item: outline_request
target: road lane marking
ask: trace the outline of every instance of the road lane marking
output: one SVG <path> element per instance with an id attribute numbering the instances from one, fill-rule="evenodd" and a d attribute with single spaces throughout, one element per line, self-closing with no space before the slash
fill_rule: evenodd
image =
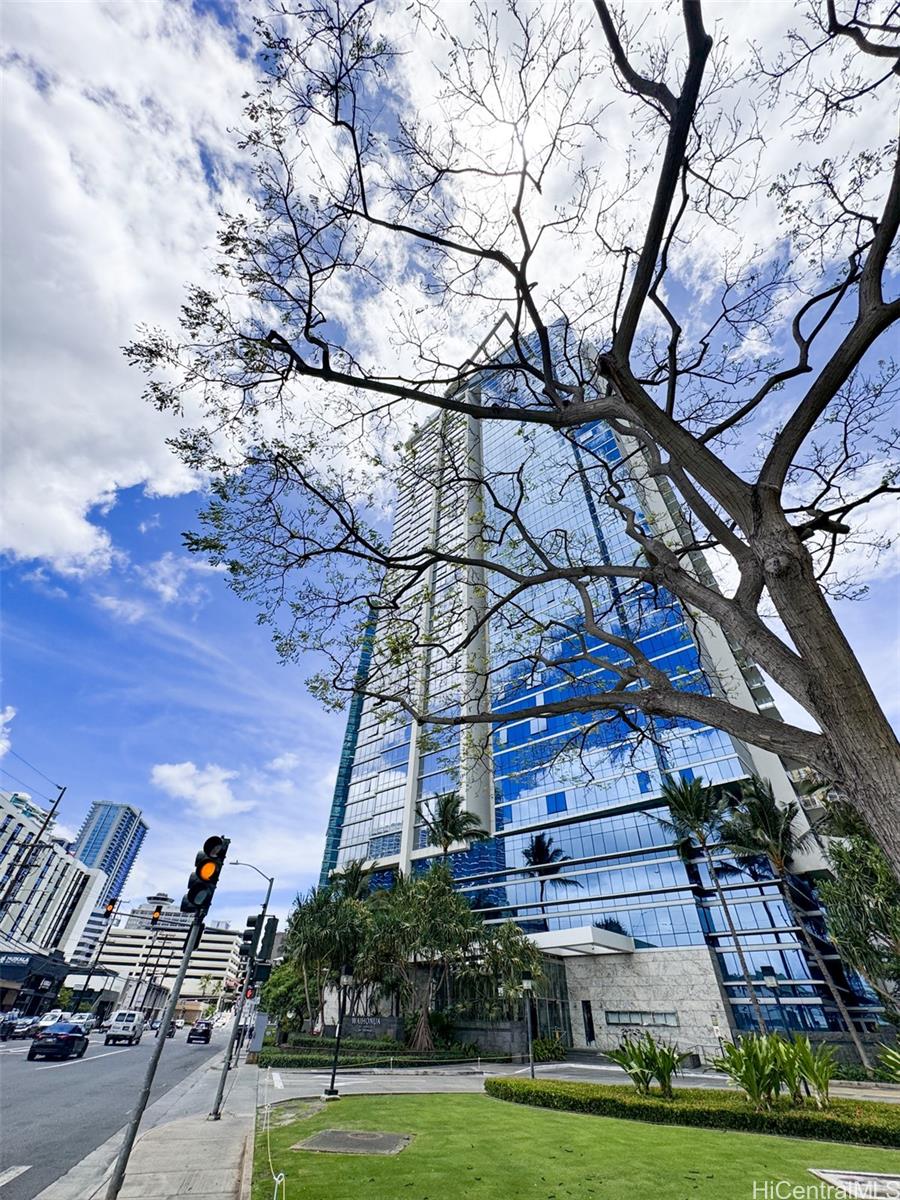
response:
<path id="1" fill-rule="evenodd" d="M 31 1165 L 22 1165 L 9 1168 L 0 1175 L 0 1189 L 30 1169 Z"/>
<path id="2" fill-rule="evenodd" d="M 273 1071 L 272 1075 L 273 1083 L 274 1087 L 279 1090 L 283 1090 L 284 1086 L 281 1075 L 277 1072 Z"/>
<path id="3" fill-rule="evenodd" d="M 60 1062 L 36 1068 L 37 1070 L 54 1069 L 61 1067 L 74 1065 L 80 1063 L 95 1061 L 98 1059 L 116 1054 L 125 1053 L 129 1048 L 111 1051 L 107 1051 L 89 1058 L 76 1059 L 70 1058 Z"/>

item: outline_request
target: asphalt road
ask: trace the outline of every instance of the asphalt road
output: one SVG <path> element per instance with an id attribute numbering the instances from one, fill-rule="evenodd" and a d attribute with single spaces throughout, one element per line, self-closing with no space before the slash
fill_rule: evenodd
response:
<path id="1" fill-rule="evenodd" d="M 118 1045 L 105 1046 L 102 1034 L 94 1034 L 83 1059 L 27 1061 L 28 1040 L 0 1044 L 0 1196 L 4 1200 L 30 1200 L 124 1126 L 136 1101 L 153 1045 L 153 1035 L 145 1033 L 140 1044 L 133 1047 Z M 226 1033 L 218 1029 L 211 1043 L 186 1044 L 186 1028 L 165 1042 L 149 1103 L 153 1103 L 224 1046 Z"/>

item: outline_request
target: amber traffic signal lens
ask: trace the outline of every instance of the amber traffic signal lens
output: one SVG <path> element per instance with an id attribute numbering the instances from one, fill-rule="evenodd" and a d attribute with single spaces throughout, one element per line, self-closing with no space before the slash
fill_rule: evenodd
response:
<path id="1" fill-rule="evenodd" d="M 208 881 L 214 878 L 218 869 L 218 864 L 211 861 L 202 864 L 199 868 L 197 873 L 203 881 Z"/>

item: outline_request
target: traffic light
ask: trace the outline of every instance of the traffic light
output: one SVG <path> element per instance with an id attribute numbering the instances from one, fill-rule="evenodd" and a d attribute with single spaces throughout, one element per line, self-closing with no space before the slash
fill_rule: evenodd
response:
<path id="1" fill-rule="evenodd" d="M 278 925 L 278 918 L 273 916 L 267 919 L 260 945 L 256 957 L 261 962 L 271 962 L 274 943 Z"/>
<path id="2" fill-rule="evenodd" d="M 112 916 L 118 903 L 118 898 L 112 898 L 105 902 L 103 916 L 104 914 L 104 919 L 108 921 Z"/>
<path id="3" fill-rule="evenodd" d="M 245 930 L 243 930 L 241 942 L 239 946 L 239 953 L 241 958 L 250 959 L 254 954 L 258 934 L 259 916 L 255 914 L 247 917 Z"/>
<path id="4" fill-rule="evenodd" d="M 255 995 L 255 988 L 252 986 L 247 986 L 245 994 L 245 998 L 248 1000 L 252 1000 Z"/>
<path id="5" fill-rule="evenodd" d="M 256 958 L 253 975 L 253 983 L 260 984 L 266 982 L 270 977 L 272 970 L 272 959 L 275 939 L 278 923 L 278 918 L 273 916 L 267 919 Z"/>
<path id="6" fill-rule="evenodd" d="M 214 835 L 205 841 L 202 849 L 196 856 L 194 869 L 188 881 L 187 891 L 182 900 L 180 907 L 183 913 L 198 914 L 202 918 L 208 911 L 223 867 L 229 844 L 229 839 Z"/>
<path id="7" fill-rule="evenodd" d="M 155 926 L 160 920 L 162 913 L 162 905 L 158 903 L 152 912 L 150 918 L 151 926 Z"/>

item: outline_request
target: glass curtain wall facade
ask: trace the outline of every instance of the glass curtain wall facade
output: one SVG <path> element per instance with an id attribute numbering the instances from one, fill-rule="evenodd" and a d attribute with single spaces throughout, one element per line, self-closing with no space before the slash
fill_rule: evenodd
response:
<path id="1" fill-rule="evenodd" d="M 457 884 L 488 923 L 513 918 L 528 932 L 545 936 L 591 925 L 633 938 L 634 952 L 707 948 L 735 1029 L 756 1028 L 734 947 L 704 866 L 682 860 L 665 825 L 660 793 L 664 775 L 722 783 L 756 773 L 769 777 L 783 799 L 793 794 L 782 763 L 720 731 L 688 720 L 578 710 L 578 698 L 614 684 L 624 653 L 614 639 L 633 644 L 681 689 L 722 692 L 773 709 L 757 670 L 741 661 L 719 631 L 694 620 L 673 596 L 643 583 L 604 578 L 591 583 L 591 602 L 609 641 L 589 632 L 582 594 L 566 579 L 527 592 L 520 617 L 512 600 L 502 615 L 480 622 L 511 583 L 503 572 L 438 560 L 419 589 L 405 593 L 405 615 L 417 633 L 407 662 L 384 653 L 388 633 L 379 624 L 368 649 L 383 683 L 408 692 L 418 710 L 453 715 L 490 705 L 510 717 L 479 736 L 478 727 L 424 726 L 367 698 L 359 703 L 348 730 L 322 874 L 361 858 L 385 871 L 422 869 L 435 854 L 417 810 L 441 794 L 455 790 L 493 836 L 449 856 Z M 603 422 L 582 429 L 573 440 L 544 427 L 442 414 L 416 435 L 399 483 L 392 552 L 410 553 L 426 544 L 528 574 L 546 560 L 606 564 L 639 561 L 623 517 L 600 497 L 611 470 L 617 472 L 623 503 L 657 532 L 673 502 L 635 468 L 622 475 L 623 454 L 634 455 Z M 740 872 L 732 866 L 721 878 L 752 977 L 777 977 L 777 990 L 756 989 L 770 1028 L 840 1029 L 837 1016 L 768 871 Z M 798 880 L 797 895 L 849 1005 L 862 1017 L 870 998 L 859 981 L 846 976 L 825 934 L 812 889 Z M 516 719 L 519 709 L 555 706 L 546 716 Z M 619 1024 L 617 1013 L 597 1014 L 596 1023 Z M 486 384 L 480 401 L 492 400 Z"/>
<path id="2" fill-rule="evenodd" d="M 88 920 L 76 951 L 78 961 L 84 961 L 90 958 L 105 927 L 103 908 L 107 900 L 120 898 L 147 833 L 148 828 L 140 810 L 130 805 L 94 801 L 72 846 L 72 853 L 88 866 L 101 870 L 106 878 L 95 908 Z"/>

